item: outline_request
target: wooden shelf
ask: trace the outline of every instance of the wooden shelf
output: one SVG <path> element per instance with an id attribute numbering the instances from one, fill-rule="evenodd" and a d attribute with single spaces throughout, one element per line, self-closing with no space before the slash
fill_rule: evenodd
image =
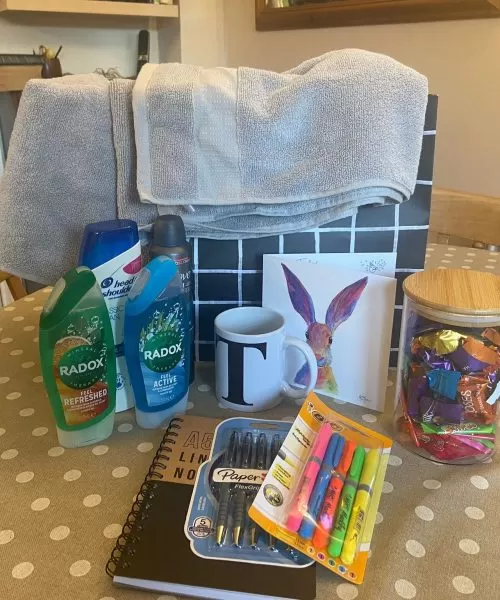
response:
<path id="1" fill-rule="evenodd" d="M 0 92 L 5 92 L 22 91 L 28 80 L 35 78 L 41 78 L 42 65 L 12 66 L 8 66 L 0 65 Z"/>
<path id="2" fill-rule="evenodd" d="M 179 7 L 172 5 L 164 5 L 140 3 L 120 2 L 114 2 L 102 0 L 0 0 L 0 13 L 5 11 L 16 12 L 38 12 L 80 14 L 108 15 L 128 17 L 179 18 Z"/>

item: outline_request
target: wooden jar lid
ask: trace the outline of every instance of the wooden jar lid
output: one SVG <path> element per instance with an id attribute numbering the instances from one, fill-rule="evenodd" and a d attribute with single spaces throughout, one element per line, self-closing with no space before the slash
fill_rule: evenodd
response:
<path id="1" fill-rule="evenodd" d="M 491 273 L 461 269 L 434 269 L 426 271 L 418 272 L 406 278 L 403 283 L 404 293 L 415 302 L 427 307 L 438 310 L 465 315 L 487 315 L 500 318 L 500 277 Z"/>

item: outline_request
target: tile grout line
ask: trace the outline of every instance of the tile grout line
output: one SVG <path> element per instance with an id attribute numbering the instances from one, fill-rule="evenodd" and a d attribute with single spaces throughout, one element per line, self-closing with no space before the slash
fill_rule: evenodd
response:
<path id="1" fill-rule="evenodd" d="M 350 253 L 354 253 L 355 247 L 355 239 L 356 225 L 356 221 L 357 213 L 355 213 L 352 217 L 351 221 L 350 234 L 350 246 L 349 251 Z"/>
<path id="2" fill-rule="evenodd" d="M 399 212 L 400 206 L 398 203 L 395 207 L 394 216 L 395 221 L 394 222 L 394 226 L 395 228 L 394 233 L 393 248 L 393 252 L 397 252 L 398 243 L 399 239 Z"/>
<path id="3" fill-rule="evenodd" d="M 243 301 L 242 292 L 242 274 L 243 254 L 243 250 L 242 239 L 238 239 L 238 278 L 237 282 L 238 288 L 238 306 L 242 306 Z"/>
<path id="4" fill-rule="evenodd" d="M 195 323 L 195 362 L 200 362 L 199 351 L 199 301 L 198 276 L 199 255 L 198 257 L 198 238 L 195 237 L 193 243 L 193 250 L 194 292 Z"/>

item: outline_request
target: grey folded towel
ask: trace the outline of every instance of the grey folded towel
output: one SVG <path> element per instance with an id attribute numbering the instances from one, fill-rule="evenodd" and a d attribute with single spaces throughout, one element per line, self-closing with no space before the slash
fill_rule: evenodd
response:
<path id="1" fill-rule="evenodd" d="M 359 50 L 329 52 L 282 74 L 247 68 L 231 69 L 219 68 L 209 69 L 179 64 L 145 65 L 133 90 L 134 115 L 137 152 L 137 183 L 141 201 L 159 204 L 159 212 L 174 212 L 183 216 L 189 233 L 213 237 L 252 237 L 293 231 L 299 228 L 317 226 L 354 212 L 361 205 L 403 202 L 410 197 L 416 182 L 427 98 L 427 81 L 424 76 L 386 56 Z"/>
<path id="2" fill-rule="evenodd" d="M 116 169 L 109 98 L 109 83 L 103 76 L 85 75 L 49 80 L 32 80 L 26 85 L 20 104 L 10 143 L 4 175 L 0 179 L 0 269 L 40 283 L 53 283 L 65 271 L 76 265 L 81 237 L 86 223 L 116 218 Z"/>

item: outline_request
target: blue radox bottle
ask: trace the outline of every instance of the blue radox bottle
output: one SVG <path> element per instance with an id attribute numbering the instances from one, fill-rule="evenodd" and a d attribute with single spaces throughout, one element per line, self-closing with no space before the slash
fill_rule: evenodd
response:
<path id="1" fill-rule="evenodd" d="M 174 414 L 185 412 L 188 398 L 190 351 L 189 309 L 176 264 L 172 259 L 160 255 L 143 268 L 130 291 L 125 308 L 125 356 L 135 398 L 137 424 L 143 428 L 158 428 Z"/>

